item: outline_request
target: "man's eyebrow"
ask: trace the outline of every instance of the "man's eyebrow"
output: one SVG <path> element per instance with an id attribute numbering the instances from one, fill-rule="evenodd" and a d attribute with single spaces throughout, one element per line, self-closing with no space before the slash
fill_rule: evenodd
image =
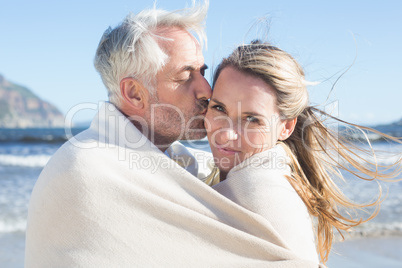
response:
<path id="1" fill-rule="evenodd" d="M 187 71 L 194 71 L 198 69 L 193 65 L 187 65 L 183 67 L 179 70 L 178 74 L 179 73 Z M 201 66 L 200 70 L 202 71 L 208 69 L 208 67 L 205 63 L 203 66 Z"/>

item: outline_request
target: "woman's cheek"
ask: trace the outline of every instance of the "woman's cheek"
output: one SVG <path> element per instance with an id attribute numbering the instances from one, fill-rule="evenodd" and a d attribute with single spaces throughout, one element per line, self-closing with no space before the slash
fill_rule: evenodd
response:
<path id="1" fill-rule="evenodd" d="M 254 130 L 252 131 L 247 132 L 249 133 L 245 133 L 244 138 L 243 145 L 244 143 L 244 152 L 251 153 L 257 153 L 262 151 L 265 149 L 273 147 L 270 144 L 269 137 L 268 133 L 265 132 L 260 130 Z"/>
<path id="2" fill-rule="evenodd" d="M 204 119 L 204 126 L 208 134 L 212 131 L 213 131 L 215 123 L 213 117 L 212 112 L 209 110 L 208 110 Z"/>

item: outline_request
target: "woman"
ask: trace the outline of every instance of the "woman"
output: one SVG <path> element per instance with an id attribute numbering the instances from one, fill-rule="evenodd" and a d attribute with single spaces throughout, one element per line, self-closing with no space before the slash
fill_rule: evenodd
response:
<path id="1" fill-rule="evenodd" d="M 240 205 L 268 219 L 286 242 L 289 248 L 301 257 L 318 261 L 317 250 L 323 263 L 327 261 L 331 247 L 334 227 L 339 230 L 346 230 L 365 221 L 361 219 L 348 218 L 338 213 L 337 206 L 351 209 L 380 204 L 380 198 L 370 205 L 359 205 L 351 203 L 336 186 L 333 180 L 334 176 L 343 178 L 338 169 L 346 170 L 362 178 L 359 174 L 364 174 L 372 178 L 392 178 L 401 173 L 400 161 L 388 167 L 395 169 L 387 174 L 379 174 L 376 164 L 365 160 L 365 165 L 358 164 L 363 160 L 353 153 L 357 146 L 337 135 L 325 126 L 319 115 L 334 118 L 309 105 L 308 94 L 302 68 L 289 54 L 273 46 L 256 41 L 248 45 L 241 45 L 227 58 L 222 61 L 215 73 L 212 96 L 206 117 L 205 124 L 215 163 L 220 171 L 220 183 L 214 186 L 216 190 Z M 395 138 L 382 134 L 386 137 L 397 142 L 402 142 Z M 366 221 L 375 216 L 378 210 L 376 210 Z"/>

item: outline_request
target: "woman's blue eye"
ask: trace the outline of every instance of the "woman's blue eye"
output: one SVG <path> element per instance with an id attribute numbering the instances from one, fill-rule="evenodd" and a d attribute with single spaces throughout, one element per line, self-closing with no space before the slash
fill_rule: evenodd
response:
<path id="1" fill-rule="evenodd" d="M 246 119 L 248 122 L 257 123 L 259 123 L 259 119 L 253 116 L 247 116 Z"/>
<path id="2" fill-rule="evenodd" d="M 212 105 L 212 108 L 218 111 L 223 112 L 224 112 L 224 108 L 222 106 L 218 105 L 214 105 L 213 107 Z"/>

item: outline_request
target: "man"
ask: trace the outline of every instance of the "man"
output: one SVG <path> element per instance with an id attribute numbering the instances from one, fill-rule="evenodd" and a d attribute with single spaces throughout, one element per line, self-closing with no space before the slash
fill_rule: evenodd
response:
<path id="1" fill-rule="evenodd" d="M 205 136 L 203 120 L 211 90 L 203 75 L 206 68 L 201 51 L 201 45 L 205 35 L 202 26 L 207 10 L 207 3 L 203 6 L 193 7 L 184 11 L 170 12 L 152 9 L 143 11 L 135 16 L 129 16 L 118 27 L 106 31 L 99 44 L 95 59 L 95 66 L 108 90 L 110 103 L 105 104 L 95 117 L 89 129 L 81 133 L 62 146 L 54 155 L 42 172 L 36 184 L 30 201 L 26 243 L 25 267 L 54 267 L 58 266 L 75 267 L 186 267 L 191 266 L 212 267 L 259 266 L 293 264 L 305 264 L 289 251 L 268 222 L 223 197 L 195 176 L 204 177 L 201 171 L 208 169 L 197 164 L 184 147 L 174 142 L 179 139 L 197 139 Z M 166 155 L 175 158 L 177 151 L 184 151 L 181 165 L 187 167 L 188 172 Z M 198 33 L 199 43 L 189 32 Z"/>

